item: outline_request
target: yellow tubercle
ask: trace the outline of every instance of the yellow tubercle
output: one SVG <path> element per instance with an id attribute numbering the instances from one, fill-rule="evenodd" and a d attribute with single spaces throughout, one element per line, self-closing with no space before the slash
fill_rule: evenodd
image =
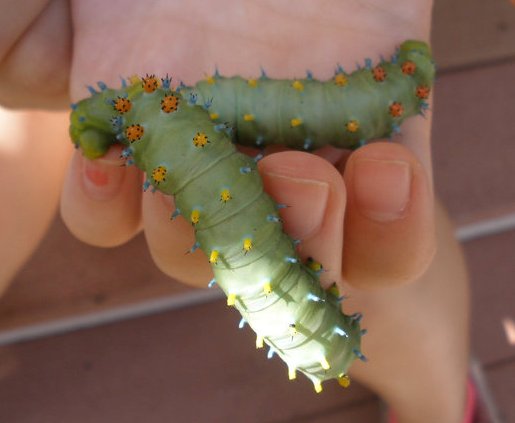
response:
<path id="1" fill-rule="evenodd" d="M 197 209 L 193 209 L 190 216 L 190 220 L 193 225 L 198 224 L 200 219 L 200 211 Z"/>
<path id="2" fill-rule="evenodd" d="M 250 87 L 255 88 L 257 85 L 257 80 L 253 78 L 251 78 L 247 80 L 247 83 Z"/>
<path id="3" fill-rule="evenodd" d="M 206 134 L 202 132 L 197 132 L 197 133 L 193 139 L 193 143 L 195 147 L 202 148 L 204 147 L 210 142 Z"/>
<path id="4" fill-rule="evenodd" d="M 221 191 L 220 196 L 220 201 L 224 202 L 222 203 L 227 203 L 228 201 L 232 199 L 232 197 L 230 191 L 227 189 L 225 189 Z"/>
<path id="5" fill-rule="evenodd" d="M 298 80 L 296 80 L 292 83 L 292 87 L 296 90 L 300 92 L 304 90 L 304 86 L 303 83 Z"/>
<path id="6" fill-rule="evenodd" d="M 296 127 L 302 125 L 302 119 L 298 118 L 292 118 L 290 122 L 291 127 Z"/>
<path id="7" fill-rule="evenodd" d="M 155 183 L 158 184 L 166 180 L 167 169 L 163 166 L 159 166 L 152 170 L 152 177 Z"/>
<path id="8" fill-rule="evenodd" d="M 360 126 L 358 121 L 356 120 L 351 120 L 346 123 L 346 128 L 348 132 L 354 133 L 358 131 Z"/>
<path id="9" fill-rule="evenodd" d="M 292 322 L 289 326 L 289 333 L 292 337 L 296 335 L 298 332 L 296 328 L 296 325 L 293 323 Z"/>
<path id="10" fill-rule="evenodd" d="M 217 250 L 212 250 L 210 254 L 209 261 L 212 264 L 217 264 L 219 255 L 219 251 Z"/>
<path id="11" fill-rule="evenodd" d="M 325 357 L 323 357 L 320 361 L 320 363 L 322 367 L 324 370 L 328 370 L 330 369 L 330 365 Z"/>
<path id="12" fill-rule="evenodd" d="M 212 114 L 211 112 L 209 116 L 211 120 L 215 120 L 219 118 L 219 114 L 214 112 Z"/>
<path id="13" fill-rule="evenodd" d="M 315 272 L 319 272 L 323 270 L 323 267 L 321 263 L 315 260 L 311 257 L 308 257 L 307 261 L 306 262 L 307 267 Z"/>
<path id="14" fill-rule="evenodd" d="M 228 295 L 227 300 L 227 306 L 234 306 L 236 301 L 236 294 L 232 293 Z"/>
<path id="15" fill-rule="evenodd" d="M 253 247 L 253 243 L 251 238 L 245 238 L 243 241 L 243 249 L 245 254 L 247 254 Z"/>
<path id="16" fill-rule="evenodd" d="M 322 387 L 322 383 L 319 381 L 315 382 L 314 383 L 314 388 L 316 393 L 321 393 L 323 389 Z"/>
<path id="17" fill-rule="evenodd" d="M 342 73 L 339 73 L 335 75 L 334 80 L 335 84 L 340 87 L 347 85 L 348 81 L 347 77 Z"/>
<path id="18" fill-rule="evenodd" d="M 260 349 L 264 347 L 264 337 L 260 335 L 257 335 L 256 340 L 256 349 Z"/>
<path id="19" fill-rule="evenodd" d="M 140 82 L 141 80 L 139 76 L 137 75 L 133 75 L 129 77 L 128 80 L 130 83 L 131 84 L 141 83 Z"/>
<path id="20" fill-rule="evenodd" d="M 288 367 L 288 374 L 289 380 L 295 380 L 297 376 L 296 368 L 294 367 Z"/>
<path id="21" fill-rule="evenodd" d="M 345 388 L 349 387 L 351 382 L 350 378 L 348 375 L 341 373 L 338 377 L 338 381 L 339 385 Z"/>
<path id="22" fill-rule="evenodd" d="M 210 76 L 212 75 L 206 77 L 206 82 L 211 85 L 215 84 L 216 82 L 215 78 L 213 78 L 215 77 L 214 76 Z"/>
<path id="23" fill-rule="evenodd" d="M 244 114 L 243 118 L 244 120 L 245 121 L 250 122 L 255 120 L 255 118 L 253 114 Z"/>
<path id="24" fill-rule="evenodd" d="M 328 290 L 329 293 L 336 297 L 339 297 L 340 295 L 339 289 L 338 288 L 336 284 L 337 283 L 333 283 L 333 284 Z"/>
<path id="25" fill-rule="evenodd" d="M 272 294 L 271 293 L 272 291 L 272 287 L 270 282 L 266 282 L 263 287 L 263 290 L 266 295 Z"/>

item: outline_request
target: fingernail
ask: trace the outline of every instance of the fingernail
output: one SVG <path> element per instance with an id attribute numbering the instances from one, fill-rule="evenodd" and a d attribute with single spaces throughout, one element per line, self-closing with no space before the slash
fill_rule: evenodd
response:
<path id="1" fill-rule="evenodd" d="M 119 157 L 119 152 L 112 149 L 104 156 L 98 159 L 92 160 L 82 157 L 82 176 L 83 188 L 88 196 L 95 200 L 105 201 L 110 200 L 116 196 L 122 184 L 125 173 L 125 168 L 122 161 Z"/>
<path id="2" fill-rule="evenodd" d="M 267 187 L 273 191 L 281 193 L 280 203 L 289 206 L 280 210 L 283 218 L 285 230 L 292 238 L 305 240 L 315 233 L 322 225 L 327 205 L 329 194 L 329 185 L 327 182 L 286 176 L 271 172 L 265 172 L 263 176 Z"/>
<path id="3" fill-rule="evenodd" d="M 353 165 L 353 187 L 355 204 L 360 212 L 365 216 L 372 220 L 380 222 L 388 222 L 398 220 L 404 216 L 409 202 L 411 187 L 412 172 L 408 162 L 396 160 L 358 159 Z"/>

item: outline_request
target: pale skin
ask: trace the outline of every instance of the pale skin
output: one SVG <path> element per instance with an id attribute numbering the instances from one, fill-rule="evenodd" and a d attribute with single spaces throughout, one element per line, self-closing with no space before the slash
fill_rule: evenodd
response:
<path id="1" fill-rule="evenodd" d="M 460 249 L 453 238 L 452 229 L 441 207 L 433 199 L 430 147 L 430 116 L 407 121 L 395 142 L 373 143 L 350 154 L 326 148 L 314 155 L 285 151 L 269 155 L 259 163 L 267 191 L 279 202 L 292 206 L 284 210 L 285 230 L 294 237 L 302 239 L 300 255 L 316 257 L 324 265 L 323 284 L 337 281 L 350 298 L 344 305 L 346 312 L 363 311 L 363 324 L 369 331 L 362 344 L 370 362 L 354 364 L 350 375 L 379 394 L 397 414 L 399 423 L 460 423 L 463 413 L 468 351 L 468 302 L 467 279 Z M 59 108 L 88 95 L 84 87 L 100 79 L 111 85 L 119 84 L 119 75 L 154 73 L 193 83 L 218 66 L 222 74 L 256 76 L 263 65 L 271 77 L 301 77 L 308 68 L 320 79 L 330 78 L 337 62 L 348 68 L 367 57 L 389 56 L 405 38 L 429 40 L 431 5 L 430 0 L 368 1 L 222 1 L 214 2 L 157 0 L 153 2 L 36 0 L 24 2 L 24 16 L 6 0 L 1 0 L 4 35 L 0 36 L 0 102 L 7 105 Z M 61 202 L 61 214 L 72 232 L 83 241 L 98 246 L 117 246 L 144 230 L 155 263 L 168 275 L 190 285 L 205 286 L 212 272 L 203 253 L 183 254 L 193 243 L 192 227 L 184 220 L 168 222 L 173 200 L 156 193 L 141 195 L 141 173 L 133 168 L 121 168 L 118 149 L 113 149 L 104 157 L 91 164 L 75 152 L 66 177 Z M 40 64 L 42 52 L 52 58 Z"/>

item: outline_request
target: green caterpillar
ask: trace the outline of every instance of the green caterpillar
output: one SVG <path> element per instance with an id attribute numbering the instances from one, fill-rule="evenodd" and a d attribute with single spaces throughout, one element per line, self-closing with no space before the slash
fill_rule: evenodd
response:
<path id="1" fill-rule="evenodd" d="M 72 106 L 70 134 L 73 141 L 88 158 L 100 157 L 114 142 L 125 144 L 123 156 L 147 173 L 144 189 L 152 187 L 175 197 L 176 209 L 171 218 L 181 214 L 194 225 L 196 241 L 191 250 L 202 249 L 212 266 L 215 277 L 209 284 L 217 283 L 227 295 L 227 305 L 236 307 L 257 335 L 256 347 L 266 344 L 287 363 L 289 378 L 294 380 L 297 369 L 311 379 L 317 392 L 322 390 L 322 381 L 336 377 L 342 386 L 349 386 L 347 370 L 356 357 L 365 360 L 360 347 L 360 314 L 348 316 L 341 312 L 341 298 L 335 288 L 324 291 L 319 283 L 320 264 L 313 260 L 303 265 L 296 253 L 296 242 L 283 233 L 278 210 L 281 206 L 264 193 L 255 159 L 237 152 L 233 142 L 261 147 L 275 142 L 299 149 L 312 149 L 329 143 L 339 147 L 356 147 L 368 140 L 392 135 L 406 117 L 424 112 L 434 76 L 434 68 L 428 46 L 420 41 L 405 41 L 390 62 L 383 60 L 374 68 L 368 59 L 364 67 L 350 74 L 338 66 L 333 79 L 322 83 L 311 76 L 291 81 L 269 79 L 264 73 L 259 79 L 224 78 L 216 74 L 192 87 L 180 86 L 172 88 L 170 78 L 157 79 L 153 75 L 123 83 L 121 89 L 111 89 L 99 81 L 100 92 L 89 86 L 92 96 Z"/>

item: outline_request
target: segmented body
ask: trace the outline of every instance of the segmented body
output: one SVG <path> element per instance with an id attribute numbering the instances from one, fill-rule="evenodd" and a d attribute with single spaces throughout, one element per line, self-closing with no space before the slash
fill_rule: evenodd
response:
<path id="1" fill-rule="evenodd" d="M 233 142 L 261 146 L 275 142 L 305 149 L 317 147 L 330 143 L 339 146 L 356 146 L 368 139 L 390 135 L 406 117 L 423 112 L 434 72 L 426 44 L 411 41 L 403 44 L 393 63 L 383 61 L 375 67 L 368 66 L 349 75 L 339 68 L 331 81 L 322 82 L 309 78 L 291 81 L 277 81 L 266 78 L 254 79 L 211 77 L 192 88 L 181 86 L 173 89 L 169 77 L 160 80 L 151 75 L 118 89 L 110 89 L 101 84 L 102 89 L 73 107 L 70 132 L 73 140 L 90 159 L 102 155 L 114 141 L 125 144 L 124 156 L 147 173 L 146 184 L 174 197 L 177 208 L 172 217 L 182 214 L 194 226 L 196 242 L 192 249 L 202 248 L 213 268 L 216 283 L 226 292 L 228 305 L 236 307 L 257 335 L 256 347 L 267 345 L 287 363 L 289 377 L 294 379 L 297 369 L 307 375 L 319 392 L 322 381 L 336 377 L 343 386 L 348 386 L 347 369 L 356 357 L 365 359 L 360 350 L 360 315 L 348 316 L 341 312 L 339 294 L 333 290 L 324 291 L 319 284 L 320 264 L 311 259 L 304 265 L 295 252 L 296 242 L 283 233 L 277 205 L 264 191 L 254 159 L 237 152 Z"/>

